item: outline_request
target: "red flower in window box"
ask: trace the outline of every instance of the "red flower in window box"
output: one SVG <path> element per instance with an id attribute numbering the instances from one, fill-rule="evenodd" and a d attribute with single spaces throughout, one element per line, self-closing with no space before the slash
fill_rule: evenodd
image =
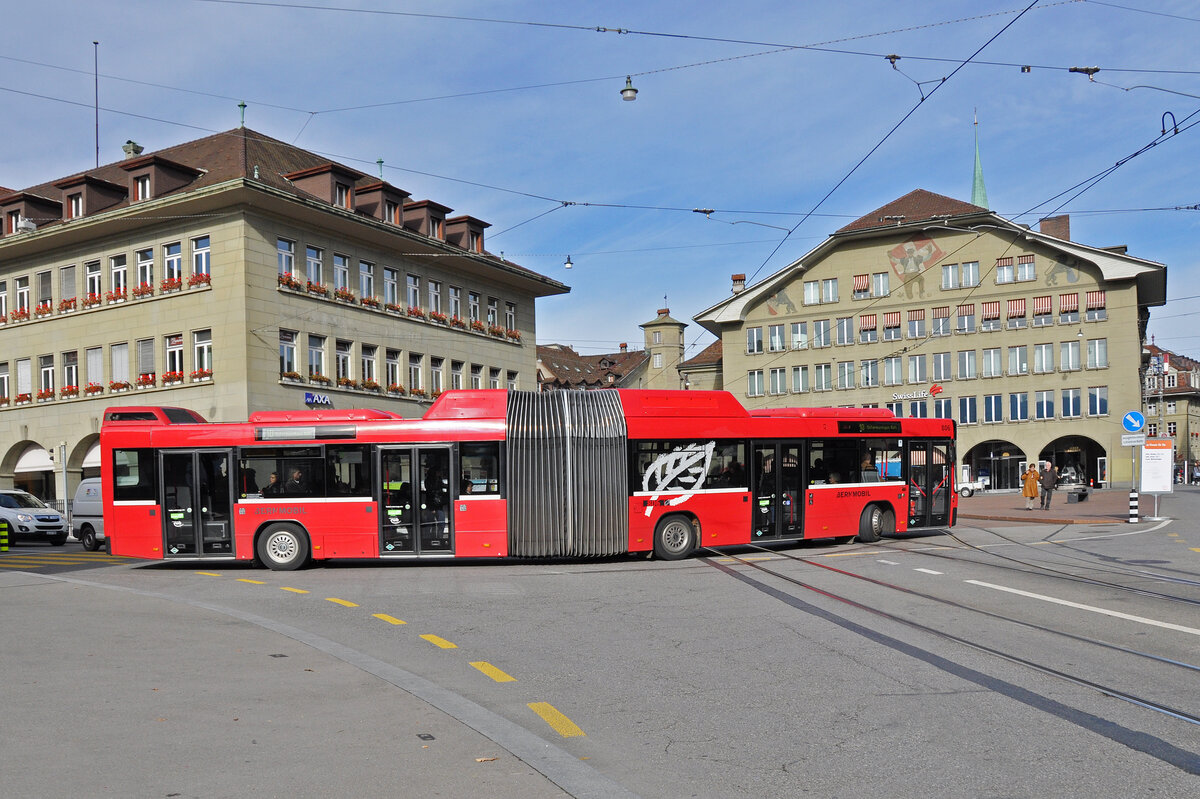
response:
<path id="1" fill-rule="evenodd" d="M 207 286 L 211 285 L 211 275 L 206 273 L 193 273 L 188 280 L 188 287 Z"/>
<path id="2" fill-rule="evenodd" d="M 364 379 L 361 383 L 361 388 L 368 391 L 379 392 L 381 388 L 380 384 L 374 380 Z"/>
<path id="3" fill-rule="evenodd" d="M 160 291 L 167 292 L 180 290 L 182 286 L 182 280 L 179 278 L 164 278 L 160 284 Z"/>
<path id="4" fill-rule="evenodd" d="M 362 297 L 359 302 L 364 306 L 378 309 L 381 303 L 379 299 L 375 297 Z"/>
<path id="5" fill-rule="evenodd" d="M 358 388 L 359 386 L 358 382 L 352 378 L 344 377 L 337 378 L 337 386 L 345 388 Z"/>
<path id="6" fill-rule="evenodd" d="M 184 375 L 182 371 L 169 371 L 162 374 L 162 384 L 165 385 L 182 382 L 184 378 Z"/>
<path id="7" fill-rule="evenodd" d="M 311 294 L 323 297 L 328 297 L 329 293 L 328 288 L 322 284 L 310 281 L 306 282 L 306 291 Z"/>
<path id="8" fill-rule="evenodd" d="M 346 288 L 336 288 L 334 291 L 334 297 L 338 300 L 351 303 L 355 302 L 355 294 L 350 290 Z"/>
<path id="9" fill-rule="evenodd" d="M 314 373 L 309 375 L 309 380 L 311 383 L 323 385 L 328 385 L 332 382 L 330 378 L 320 373 Z"/>
<path id="10" fill-rule="evenodd" d="M 77 397 L 79 395 L 80 391 L 78 386 L 63 386 L 60 390 L 60 397 L 64 399 Z"/>
<path id="11" fill-rule="evenodd" d="M 127 297 L 127 291 L 124 287 L 119 289 L 112 290 L 105 292 L 105 300 L 110 303 L 124 301 Z"/>
<path id="12" fill-rule="evenodd" d="M 402 395 L 405 393 L 405 389 L 403 385 L 397 383 L 393 383 L 388 385 L 387 389 L 388 393 Z"/>
<path id="13" fill-rule="evenodd" d="M 506 336 L 506 329 L 500 326 L 492 324 L 488 328 L 488 333 L 493 336 L 503 338 Z"/>
<path id="14" fill-rule="evenodd" d="M 50 400 L 54 398 L 55 394 L 54 389 L 40 389 L 37 393 L 37 399 L 40 401 Z"/>
<path id="15" fill-rule="evenodd" d="M 426 318 L 426 312 L 421 308 L 417 306 L 409 306 L 406 312 L 409 317 L 424 319 Z"/>
<path id="16" fill-rule="evenodd" d="M 82 307 L 85 309 L 98 305 L 102 302 L 102 297 L 96 293 L 89 293 L 82 299 Z"/>
<path id="17" fill-rule="evenodd" d="M 154 288 L 151 284 L 143 283 L 133 289 L 132 293 L 135 298 L 141 298 L 154 295 Z"/>
<path id="18" fill-rule="evenodd" d="M 504 334 L 510 339 L 514 341 L 520 341 L 521 337 L 520 331 L 516 329 L 507 329 Z"/>
<path id="19" fill-rule="evenodd" d="M 136 386 L 139 388 L 146 388 L 155 386 L 157 383 L 156 375 L 152 374 L 147 374 L 141 375 L 136 379 Z"/>
<path id="20" fill-rule="evenodd" d="M 84 389 L 84 393 L 89 396 L 103 393 L 104 387 L 101 383 L 89 382 Z"/>
<path id="21" fill-rule="evenodd" d="M 484 323 L 480 320 L 471 320 L 470 325 L 471 329 L 476 332 L 484 332 L 486 329 Z"/>
<path id="22" fill-rule="evenodd" d="M 466 321 L 457 316 L 450 317 L 448 322 L 451 327 L 463 329 L 466 327 Z"/>
<path id="23" fill-rule="evenodd" d="M 429 311 L 429 318 L 433 321 L 443 324 L 448 324 L 448 318 L 447 314 L 437 311 Z"/>
<path id="24" fill-rule="evenodd" d="M 114 392 L 127 390 L 132 388 L 131 384 L 127 381 L 114 380 L 109 382 L 109 390 Z"/>
<path id="25" fill-rule="evenodd" d="M 417 387 L 410 389 L 409 393 L 413 396 L 424 397 L 426 396 L 426 392 L 424 388 Z"/>
<path id="26" fill-rule="evenodd" d="M 12 321 L 17 322 L 26 321 L 30 318 L 30 314 L 28 308 L 19 308 L 10 312 L 9 316 Z"/>
<path id="27" fill-rule="evenodd" d="M 189 374 L 192 381 L 206 380 L 212 377 L 213 373 L 212 369 L 196 369 Z"/>
<path id="28" fill-rule="evenodd" d="M 277 280 L 278 285 L 287 288 L 295 290 L 299 290 L 303 287 L 299 280 L 294 277 L 291 273 L 282 273 L 278 275 Z"/>
<path id="29" fill-rule="evenodd" d="M 48 302 L 41 303 L 37 305 L 34 312 L 36 316 L 40 317 L 50 315 L 53 311 L 53 307 L 51 302 L 47 301 Z"/>
<path id="30" fill-rule="evenodd" d="M 76 298 L 72 297 L 73 298 L 63 298 L 58 304 L 57 308 L 60 313 L 70 312 L 76 310 L 77 302 Z"/>
<path id="31" fill-rule="evenodd" d="M 31 402 L 32 398 L 30 393 L 20 393 L 15 396 L 15 404 L 25 404 Z"/>

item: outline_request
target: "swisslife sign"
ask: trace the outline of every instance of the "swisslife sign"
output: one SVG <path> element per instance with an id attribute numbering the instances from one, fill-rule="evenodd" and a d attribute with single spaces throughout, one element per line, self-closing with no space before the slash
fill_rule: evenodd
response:
<path id="1" fill-rule="evenodd" d="M 892 400 L 914 400 L 934 398 L 944 391 L 943 387 L 939 384 L 934 383 L 926 390 L 920 390 L 903 393 L 892 393 Z"/>

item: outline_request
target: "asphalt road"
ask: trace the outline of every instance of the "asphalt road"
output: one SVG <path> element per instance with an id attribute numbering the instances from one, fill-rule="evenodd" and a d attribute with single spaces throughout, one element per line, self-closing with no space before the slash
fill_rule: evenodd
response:
<path id="1" fill-rule="evenodd" d="M 1179 491 L 1164 510 L 1181 520 L 1157 524 L 959 526 L 954 536 L 896 539 L 870 546 L 805 545 L 768 552 L 745 550 L 671 563 L 632 558 L 570 563 L 358 563 L 282 573 L 223 566 L 83 559 L 77 548 L 27 548 L 0 558 L 0 673 L 2 795 L 25 796 L 239 797 L 243 796 L 734 797 L 794 796 L 1153 797 L 1194 795 L 1200 781 L 1200 644 L 1200 492 Z M 11 568 L 33 554 L 59 563 Z"/>

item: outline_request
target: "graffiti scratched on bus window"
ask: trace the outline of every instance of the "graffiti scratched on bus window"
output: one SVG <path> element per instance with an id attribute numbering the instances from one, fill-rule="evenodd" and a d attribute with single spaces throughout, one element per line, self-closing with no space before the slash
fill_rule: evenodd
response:
<path id="1" fill-rule="evenodd" d="M 697 491 L 702 488 L 710 467 L 715 445 L 714 441 L 706 444 L 689 444 L 658 456 L 649 465 L 643 475 L 642 486 L 644 491 L 653 492 L 652 501 L 664 493 L 680 493 L 666 503 L 672 507 L 684 503 Z M 646 506 L 645 515 L 650 516 L 652 507 Z"/>

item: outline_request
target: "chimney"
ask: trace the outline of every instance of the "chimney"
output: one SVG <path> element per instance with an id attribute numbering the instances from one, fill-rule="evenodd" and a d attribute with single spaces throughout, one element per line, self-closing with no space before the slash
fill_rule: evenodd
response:
<path id="1" fill-rule="evenodd" d="M 661 308 L 657 310 L 657 315 L 661 317 L 669 315 L 669 308 Z"/>
<path id="2" fill-rule="evenodd" d="M 1041 233 L 1066 241 L 1070 241 L 1070 232 L 1069 215 L 1064 214 L 1059 216 L 1042 219 L 1040 222 L 1039 229 Z"/>
<path id="3" fill-rule="evenodd" d="M 626 353 L 628 347 L 627 343 L 623 342 L 619 344 L 619 348 L 621 353 Z"/>
<path id="4" fill-rule="evenodd" d="M 732 294 L 740 294 L 745 288 L 745 281 L 746 277 L 744 273 L 740 273 L 731 275 L 732 283 Z"/>
<path id="5" fill-rule="evenodd" d="M 132 140 L 127 140 L 127 141 L 122 148 L 125 154 L 125 158 L 128 159 L 134 158 L 138 156 L 143 152 L 144 148 Z"/>

